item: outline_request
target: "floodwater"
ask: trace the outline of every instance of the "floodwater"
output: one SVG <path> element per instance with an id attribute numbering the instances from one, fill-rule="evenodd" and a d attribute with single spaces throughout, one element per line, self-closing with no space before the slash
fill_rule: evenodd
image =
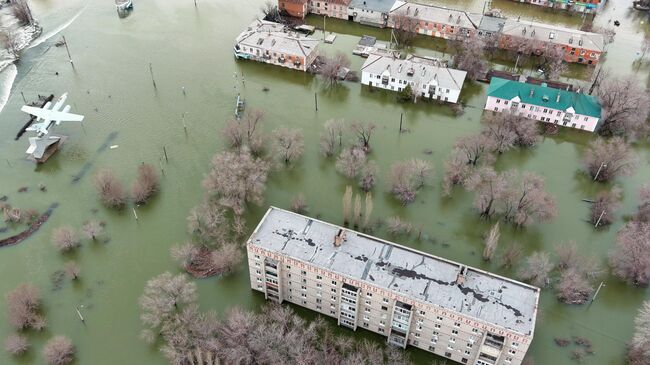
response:
<path id="1" fill-rule="evenodd" d="M 371 91 L 351 82 L 327 91 L 310 75 L 262 64 L 235 61 L 231 53 L 234 37 L 258 15 L 262 0 L 222 1 L 192 1 L 136 0 L 134 13 L 124 19 L 117 16 L 112 2 L 95 0 L 31 1 L 46 35 L 65 26 L 81 11 L 81 15 L 63 30 L 75 65 L 71 68 L 65 48 L 54 47 L 58 34 L 25 52 L 9 101 L 0 115 L 0 195 L 7 195 L 14 206 L 44 210 L 53 203 L 59 203 L 50 220 L 35 235 L 17 246 L 0 249 L 0 293 L 28 280 L 42 288 L 49 325 L 46 332 L 30 336 L 34 351 L 18 362 L 0 352 L 0 364 L 39 363 L 42 343 L 53 334 L 67 334 L 77 346 L 79 364 L 165 364 L 161 354 L 137 338 L 140 330 L 138 298 L 147 279 L 164 271 L 179 272 L 168 254 L 169 246 L 186 241 L 185 218 L 190 208 L 201 200 L 200 182 L 213 154 L 224 147 L 219 130 L 232 114 L 237 93 L 244 95 L 248 107 L 266 111 L 266 132 L 282 125 L 305 131 L 305 155 L 293 169 L 274 172 L 269 182 L 264 206 L 250 209 L 247 216 L 251 229 L 270 204 L 287 208 L 293 195 L 302 191 L 313 215 L 340 224 L 341 197 L 348 181 L 336 173 L 333 164 L 318 155 L 318 136 L 323 122 L 333 117 L 375 122 L 379 127 L 372 140 L 372 156 L 381 168 L 381 179 L 375 191 L 374 218 L 398 215 L 424 230 L 423 240 L 407 239 L 400 242 L 411 247 L 506 275 L 514 275 L 481 260 L 482 236 L 491 225 L 472 213 L 471 195 L 456 189 L 451 199 L 440 199 L 441 166 L 457 137 L 478 132 L 486 85 L 468 83 L 462 97 L 468 106 L 464 115 L 455 119 L 448 108 L 432 104 L 398 105 L 391 94 Z M 611 228 L 596 232 L 585 222 L 589 207 L 580 200 L 611 186 L 597 185 L 579 172 L 580 158 L 592 135 L 564 130 L 531 151 L 513 151 L 499 158 L 498 168 L 533 171 L 546 177 L 547 188 L 558 201 L 559 215 L 552 223 L 519 230 L 503 225 L 501 249 L 517 242 L 528 252 L 550 249 L 559 242 L 575 240 L 584 253 L 595 254 L 604 261 L 623 222 L 619 218 Z M 592 341 L 595 354 L 585 360 L 594 365 L 622 364 L 625 343 L 631 337 L 634 314 L 644 299 L 650 299 L 647 290 L 628 287 L 610 276 L 592 306 L 569 306 L 558 303 L 549 289 L 542 292 L 540 316 L 530 354 L 538 364 L 568 364 L 574 347 L 556 348 L 553 337 L 583 336 Z M 23 159 L 27 140 L 12 140 L 27 117 L 18 110 L 22 104 L 21 90 L 29 100 L 41 94 L 68 92 L 73 111 L 86 115 L 85 128 L 70 123 L 57 129 L 70 137 L 63 151 L 41 167 Z M 96 199 L 91 176 L 101 168 L 110 166 L 127 185 L 133 180 L 138 165 L 144 161 L 164 168 L 161 194 L 145 207 L 138 207 L 139 222 L 135 220 L 130 207 L 119 214 L 103 208 Z M 620 74 L 634 73 L 645 83 L 648 69 L 633 62 L 647 29 L 648 18 L 629 9 L 631 0 L 611 1 L 596 23 L 620 20 L 615 43 L 610 45 L 605 66 Z M 230 307 L 259 308 L 263 298 L 249 289 L 247 269 L 243 266 L 233 276 L 198 281 L 202 308 L 223 312 Z M 414 157 L 430 160 L 438 173 L 414 204 L 402 208 L 389 194 L 385 175 L 394 161 Z M 100 244 L 85 244 L 75 255 L 60 256 L 50 244 L 51 230 L 65 223 L 78 227 L 87 219 L 105 220 L 110 241 Z M 621 214 L 631 214 L 636 208 L 638 187 L 650 180 L 650 147 L 638 146 L 642 164 L 636 175 L 616 181 L 625 190 Z M 493 4 L 509 15 L 578 27 L 581 16 L 560 15 L 532 6 L 501 0 Z M 388 32 L 328 19 L 327 28 L 340 34 L 334 45 L 323 46 L 324 51 L 342 50 L 349 53 L 361 34 L 374 34 L 388 40 Z M 51 276 L 72 258 L 82 265 L 81 279 L 55 290 Z M 444 4 L 481 12 L 482 0 L 445 0 Z M 418 39 L 416 51 L 427 54 L 441 52 L 431 39 Z M 9 334 L 4 301 L 0 305 L 0 339 Z M 411 350 L 414 361 L 430 364 L 432 356 Z M 400 112 L 410 133 L 398 134 Z M 360 329 L 355 337 L 381 339 Z M 352 67 L 357 70 L 364 60 L 354 57 Z M 319 111 L 314 110 L 314 92 L 318 93 Z M 75 307 L 85 316 L 85 325 L 79 321 Z M 181 114 L 186 113 L 187 134 L 184 129 Z M 38 191 L 39 182 L 47 186 L 47 192 Z M 164 146 L 170 161 L 162 160 Z M 157 87 L 152 85 L 150 62 Z M 28 192 L 18 193 L 21 186 L 28 186 Z M 308 20 L 320 25 L 320 17 Z"/>

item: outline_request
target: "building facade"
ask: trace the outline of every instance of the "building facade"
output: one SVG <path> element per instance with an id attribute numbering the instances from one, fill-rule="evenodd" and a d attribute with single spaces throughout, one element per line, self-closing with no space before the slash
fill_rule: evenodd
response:
<path id="1" fill-rule="evenodd" d="M 513 0 L 513 1 L 547 7 L 572 11 L 582 13 L 586 13 L 590 14 L 599 12 L 604 6 L 607 0 Z"/>
<path id="2" fill-rule="evenodd" d="M 402 17 L 410 17 L 417 20 L 418 24 L 417 29 L 417 33 L 429 36 L 453 40 L 467 38 L 476 34 L 481 18 L 481 14 L 470 13 L 463 11 L 440 7 L 431 5 L 427 5 L 397 1 L 390 13 L 389 22 L 389 26 L 393 28 L 399 25 L 399 19 Z"/>
<path id="3" fill-rule="evenodd" d="M 486 104 L 484 109 L 495 112 L 511 112 L 532 119 L 552 124 L 594 132 L 597 128 L 601 115 L 601 108 L 595 97 L 579 93 L 549 87 L 545 84 L 538 85 L 492 77 L 490 84 Z"/>
<path id="4" fill-rule="evenodd" d="M 453 103 L 457 103 L 461 92 L 466 75 L 465 71 L 448 68 L 438 60 L 410 55 L 403 60 L 395 57 L 377 54 L 370 54 L 362 67 L 361 84 L 398 92 L 409 86 L 413 92 L 415 98 L 423 98 Z"/>
<path id="5" fill-rule="evenodd" d="M 303 71 L 307 71 L 317 56 L 317 50 L 320 41 L 306 36 L 300 33 L 296 32 L 281 24 L 262 20 L 255 20 L 250 26 L 237 37 L 234 47 L 234 53 L 236 58 L 241 59 L 248 59 Z"/>
<path id="6" fill-rule="evenodd" d="M 288 15 L 294 17 L 303 19 L 308 13 L 308 0 L 278 0 L 278 8 L 280 12 Z"/>
<path id="7" fill-rule="evenodd" d="M 591 65 L 597 64 L 605 50 L 605 40 L 603 35 L 584 31 L 528 21 L 524 21 L 512 19 L 498 18 L 497 22 L 502 23 L 501 29 L 498 36 L 499 48 L 513 50 L 522 42 L 528 45 L 532 53 L 541 54 L 548 47 L 558 47 L 564 50 L 564 61 L 571 63 L 579 63 Z"/>
<path id="8" fill-rule="evenodd" d="M 271 207 L 246 243 L 252 289 L 264 293 L 266 299 L 281 303 L 287 301 L 336 319 L 339 325 L 355 330 L 361 328 L 386 336 L 389 344 L 401 347 L 411 346 L 440 355 L 462 364 L 485 365 L 520 365 L 533 338 L 540 289 L 360 233 L 294 213 Z"/>
<path id="9" fill-rule="evenodd" d="M 391 10 L 396 3 L 396 0 L 353 0 L 349 3 L 348 12 L 348 20 L 367 25 L 384 28 L 388 26 L 388 21 Z"/>
<path id="10" fill-rule="evenodd" d="M 351 1 L 352 0 L 309 0 L 309 12 L 314 14 L 336 18 L 346 20 L 348 19 L 348 7 Z"/>

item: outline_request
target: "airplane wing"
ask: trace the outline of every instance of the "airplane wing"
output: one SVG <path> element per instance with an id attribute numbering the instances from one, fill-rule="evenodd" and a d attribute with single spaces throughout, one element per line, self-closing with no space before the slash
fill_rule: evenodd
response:
<path id="1" fill-rule="evenodd" d="M 33 124 L 27 128 L 26 127 L 26 131 L 33 131 L 41 133 L 47 134 L 48 130 L 47 127 L 50 122 L 45 122 L 41 123 L 37 123 Z"/>
<path id="2" fill-rule="evenodd" d="M 80 122 L 84 120 L 84 116 L 70 113 L 58 112 L 59 111 L 46 110 L 39 108 L 27 106 L 23 106 L 21 109 L 22 111 L 35 116 L 42 119 L 52 121 L 52 120 L 63 121 L 67 121 Z"/>

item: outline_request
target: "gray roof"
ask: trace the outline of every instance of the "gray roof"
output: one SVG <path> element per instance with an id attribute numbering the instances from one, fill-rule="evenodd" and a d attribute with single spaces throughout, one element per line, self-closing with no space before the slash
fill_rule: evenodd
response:
<path id="1" fill-rule="evenodd" d="M 479 29 L 483 31 L 492 32 L 490 33 L 500 32 L 505 24 L 506 18 L 495 17 L 486 15 L 482 17 L 479 25 Z"/>
<path id="2" fill-rule="evenodd" d="M 388 13 L 396 2 L 396 0 L 352 0 L 348 6 L 355 8 L 375 11 L 383 13 Z"/>
<path id="3" fill-rule="evenodd" d="M 344 228 L 280 209 L 271 207 L 250 238 L 248 244 L 329 270 L 341 275 L 392 291 L 404 296 L 446 308 L 483 321 L 526 335 L 532 335 L 539 296 L 539 289 L 516 281 L 466 266 Z M 340 247 L 333 246 L 334 237 L 341 228 L 346 232 L 346 239 Z M 464 284 L 457 284 L 458 273 L 466 269 Z"/>
<path id="4" fill-rule="evenodd" d="M 281 24 L 262 20 L 255 20 L 251 25 L 236 38 L 236 43 L 247 46 L 260 48 L 274 52 L 287 54 L 308 56 L 315 51 L 320 41 L 317 39 L 311 38 L 301 33 L 293 31 L 289 28 Z"/>
<path id="5" fill-rule="evenodd" d="M 461 10 L 457 10 L 433 5 L 427 5 L 398 1 L 391 11 L 391 14 L 402 14 L 410 16 L 422 21 L 431 22 L 437 24 L 446 24 L 463 27 L 469 29 L 477 29 L 482 14 L 469 13 Z"/>
<path id="6" fill-rule="evenodd" d="M 448 68 L 441 64 L 438 60 L 411 55 L 408 55 L 404 60 L 397 58 L 375 54 L 371 54 L 364 63 L 361 70 L 375 74 L 381 74 L 388 70 L 391 76 L 416 83 L 429 84 L 435 79 L 440 87 L 461 90 L 467 73 L 464 71 Z M 414 71 L 412 75 L 407 74 L 410 69 Z"/>
<path id="7" fill-rule="evenodd" d="M 597 33 L 593 33 L 552 25 L 528 21 L 512 19 L 506 19 L 502 33 L 517 37 L 564 45 L 572 47 L 582 48 L 603 52 L 605 43 L 603 35 Z"/>

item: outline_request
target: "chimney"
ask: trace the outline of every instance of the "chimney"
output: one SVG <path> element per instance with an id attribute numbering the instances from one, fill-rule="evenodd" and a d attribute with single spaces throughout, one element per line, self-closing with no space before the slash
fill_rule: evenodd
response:
<path id="1" fill-rule="evenodd" d="M 345 232 L 343 229 L 339 229 L 338 233 L 335 235 L 334 240 L 334 246 L 336 247 L 340 247 L 343 243 L 345 240 Z"/>
<path id="2" fill-rule="evenodd" d="M 461 267 L 457 275 L 456 284 L 461 286 L 463 285 L 465 281 L 465 277 L 467 268 L 465 266 L 461 266 Z"/>

